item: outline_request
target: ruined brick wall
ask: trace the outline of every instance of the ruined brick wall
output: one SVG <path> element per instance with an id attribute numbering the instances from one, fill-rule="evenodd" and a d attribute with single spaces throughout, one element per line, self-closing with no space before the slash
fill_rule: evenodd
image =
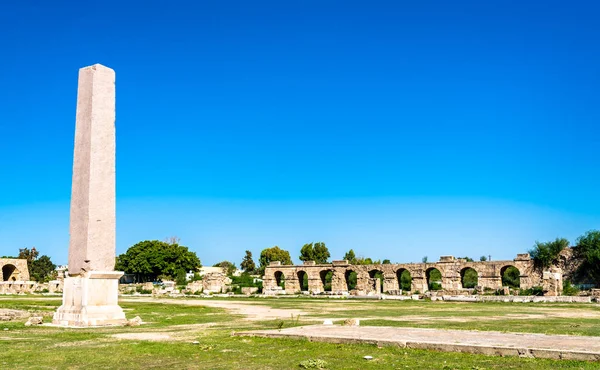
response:
<path id="1" fill-rule="evenodd" d="M 231 286 L 231 279 L 224 274 L 217 272 L 212 273 L 208 273 L 204 274 L 202 281 L 203 292 L 222 293 L 226 292 Z"/>
<path id="2" fill-rule="evenodd" d="M 400 292 L 400 276 L 405 269 L 411 276 L 411 291 L 428 292 L 428 272 L 435 268 L 441 272 L 441 286 L 444 291 L 454 293 L 467 292 L 462 283 L 462 278 L 466 269 L 473 268 L 477 273 L 479 286 L 483 288 L 498 289 L 502 287 L 502 275 L 506 268 L 512 266 L 517 268 L 520 273 L 520 288 L 527 289 L 536 286 L 542 286 L 543 282 L 542 272 L 534 268 L 533 262 L 528 254 L 519 254 L 514 260 L 502 261 L 469 262 L 449 256 L 440 257 L 440 261 L 431 263 L 352 265 L 345 261 L 334 261 L 330 264 L 317 265 L 310 260 L 301 265 L 282 265 L 278 262 L 272 262 L 270 266 L 266 267 L 263 279 L 263 290 L 277 290 L 279 286 L 284 285 L 287 293 L 296 293 L 301 291 L 301 283 L 305 273 L 308 278 L 308 291 L 317 294 L 324 291 L 325 275 L 330 271 L 332 272 L 331 285 L 331 293 L 338 294 L 348 292 L 348 279 L 352 271 L 357 274 L 357 280 L 355 290 L 363 294 L 376 293 L 387 293 L 396 294 Z M 383 285 L 376 276 L 377 271 L 383 275 Z"/>
<path id="3" fill-rule="evenodd" d="M 4 258 L 0 260 L 0 281 L 28 281 L 30 277 L 27 264 L 27 260 L 23 259 L 14 259 Z"/>

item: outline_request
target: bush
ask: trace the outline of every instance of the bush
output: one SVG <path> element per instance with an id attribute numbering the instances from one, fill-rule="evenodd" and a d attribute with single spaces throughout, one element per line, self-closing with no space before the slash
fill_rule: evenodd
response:
<path id="1" fill-rule="evenodd" d="M 511 288 L 519 288 L 520 286 L 520 274 L 519 270 L 515 267 L 513 266 L 509 266 L 504 272 L 502 276 L 502 285 L 504 286 L 508 286 Z"/>
<path id="2" fill-rule="evenodd" d="M 543 296 L 543 288 L 539 286 L 536 286 L 529 289 L 522 289 L 519 291 L 519 295 L 524 296 Z"/>
<path id="3" fill-rule="evenodd" d="M 577 245 L 574 249 L 575 255 L 583 260 L 581 265 L 577 271 L 577 281 L 584 283 L 593 283 L 597 285 L 600 283 L 600 230 L 592 230 L 577 239 Z"/>
<path id="4" fill-rule="evenodd" d="M 566 280 L 564 282 L 562 294 L 568 296 L 573 296 L 577 295 L 580 291 L 577 287 L 573 286 L 570 281 Z"/>
<path id="5" fill-rule="evenodd" d="M 141 294 L 152 294 L 152 290 L 145 289 L 141 286 L 137 286 L 139 287 L 136 287 L 136 292 L 140 293 Z"/>
<path id="6" fill-rule="evenodd" d="M 442 288 L 442 287 L 441 283 L 433 282 L 432 281 L 429 285 L 429 290 L 434 291 L 441 290 Z"/>
<path id="7" fill-rule="evenodd" d="M 186 286 L 188 282 L 187 279 L 185 271 L 181 270 L 177 273 L 175 281 L 178 286 Z"/>
<path id="8" fill-rule="evenodd" d="M 544 243 L 535 241 L 537 242 L 533 249 L 529 251 L 529 253 L 534 261 L 536 267 L 541 268 L 546 268 L 550 266 L 557 258 L 561 251 L 569 246 L 569 241 L 564 238 L 556 238 L 556 240 Z"/>

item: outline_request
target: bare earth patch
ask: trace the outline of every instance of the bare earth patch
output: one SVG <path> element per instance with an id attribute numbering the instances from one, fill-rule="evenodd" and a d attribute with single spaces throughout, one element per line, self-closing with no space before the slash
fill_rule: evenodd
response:
<path id="1" fill-rule="evenodd" d="M 140 333 L 121 333 L 112 335 L 112 337 L 117 339 L 132 340 L 138 340 L 159 341 L 174 341 L 175 339 L 171 335 L 167 333 L 157 332 L 142 332 Z"/>

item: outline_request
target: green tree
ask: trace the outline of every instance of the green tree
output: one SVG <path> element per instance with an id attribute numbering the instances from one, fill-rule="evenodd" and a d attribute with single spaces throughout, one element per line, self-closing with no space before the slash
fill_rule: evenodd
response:
<path id="1" fill-rule="evenodd" d="M 467 262 L 474 262 L 474 260 L 472 258 L 468 257 L 458 257 L 462 259 L 463 259 Z"/>
<path id="2" fill-rule="evenodd" d="M 564 238 L 557 238 L 553 241 L 543 243 L 536 241 L 534 248 L 529 251 L 529 253 L 534 262 L 535 266 L 539 268 L 546 268 L 552 265 L 559 255 L 562 250 L 569 247 L 569 241 Z"/>
<path id="3" fill-rule="evenodd" d="M 246 249 L 245 254 L 243 260 L 240 265 L 241 269 L 245 272 L 250 274 L 255 272 L 254 271 L 256 270 L 256 266 L 254 261 L 253 260 L 251 251 L 247 250 Z"/>
<path id="4" fill-rule="evenodd" d="M 404 270 L 401 274 L 400 284 L 400 288 L 401 290 L 410 292 L 411 288 L 412 278 L 409 271 L 408 270 Z"/>
<path id="5" fill-rule="evenodd" d="M 373 260 L 370 258 L 358 257 L 357 259 L 356 257 L 354 264 L 359 265 L 367 265 L 374 264 Z"/>
<path id="6" fill-rule="evenodd" d="M 301 249 L 301 253 L 299 259 L 302 261 L 314 261 L 318 264 L 323 264 L 327 263 L 330 256 L 330 253 L 324 242 L 318 242 L 314 243 L 309 243 L 304 245 Z"/>
<path id="7" fill-rule="evenodd" d="M 422 263 L 427 263 L 428 261 L 428 256 L 424 256 L 422 259 Z"/>
<path id="8" fill-rule="evenodd" d="M 349 263 L 350 264 L 356 264 L 356 256 L 354 251 L 352 250 L 354 249 L 351 249 L 344 255 L 343 260 L 347 260 Z"/>
<path id="9" fill-rule="evenodd" d="M 36 249 L 34 246 L 30 250 L 26 247 L 22 249 L 19 249 L 19 253 L 18 258 L 21 259 L 26 259 L 27 261 L 28 270 L 31 271 L 33 261 L 38 257 L 39 253 Z"/>
<path id="10" fill-rule="evenodd" d="M 273 261 L 280 261 L 284 265 L 292 265 L 291 257 L 288 251 L 280 249 L 277 245 L 273 247 L 262 250 L 259 259 L 259 272 L 261 275 L 264 274 L 265 268 Z"/>
<path id="11" fill-rule="evenodd" d="M 125 253 L 118 256 L 115 268 L 129 274 L 137 274 L 139 281 L 155 281 L 159 275 L 168 276 L 172 278 L 188 271 L 194 271 L 201 267 L 201 263 L 195 252 L 189 251 L 187 247 L 176 244 L 172 244 L 156 240 L 149 241 L 147 240 L 138 243 L 129 248 Z"/>
<path id="12" fill-rule="evenodd" d="M 227 261 L 223 261 L 213 265 L 213 267 L 220 267 L 225 269 L 225 271 L 226 275 L 231 276 L 237 269 L 234 263 Z"/>
<path id="13" fill-rule="evenodd" d="M 596 284 L 600 284 L 600 231 L 596 230 L 592 230 L 577 238 L 577 244 L 574 250 L 575 255 L 582 260 L 582 265 L 578 268 L 576 276 L 578 281 L 588 281 Z"/>
<path id="14" fill-rule="evenodd" d="M 51 260 L 50 257 L 46 255 L 42 255 L 42 256 L 36 259 L 31 263 L 30 274 L 31 279 L 38 282 L 46 282 L 50 280 L 55 277 L 56 271 L 55 272 L 56 266 Z"/>
<path id="15" fill-rule="evenodd" d="M 515 267 L 513 266 L 509 266 L 511 267 L 506 268 L 501 278 L 502 284 L 503 286 L 507 286 L 511 288 L 519 288 L 520 286 L 520 274 L 519 270 Z"/>
<path id="16" fill-rule="evenodd" d="M 479 260 L 483 262 L 487 261 L 487 257 L 485 256 L 481 256 Z"/>
<path id="17" fill-rule="evenodd" d="M 382 262 L 382 264 L 391 264 L 391 261 L 388 259 L 384 259 Z"/>
<path id="18" fill-rule="evenodd" d="M 428 286 L 429 290 L 441 290 L 442 288 L 442 277 L 441 273 L 438 269 L 434 268 L 430 270 L 429 271 L 427 278 L 428 276 Z"/>
<path id="19" fill-rule="evenodd" d="M 461 281 L 463 288 L 468 288 L 466 289 L 474 288 L 477 286 L 478 282 L 478 275 L 476 271 L 472 268 L 467 268 L 464 272 L 463 276 L 461 277 Z"/>

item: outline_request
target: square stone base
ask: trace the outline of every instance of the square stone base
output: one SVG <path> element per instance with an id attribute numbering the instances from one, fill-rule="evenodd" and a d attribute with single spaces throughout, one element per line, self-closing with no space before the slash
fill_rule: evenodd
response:
<path id="1" fill-rule="evenodd" d="M 80 276 L 65 277 L 63 291 L 63 303 L 54 314 L 53 320 L 53 324 L 64 326 L 77 326 L 81 327 L 115 325 L 123 325 L 126 321 L 125 315 L 118 303 L 118 282 L 123 273 L 118 271 L 92 271 Z"/>

